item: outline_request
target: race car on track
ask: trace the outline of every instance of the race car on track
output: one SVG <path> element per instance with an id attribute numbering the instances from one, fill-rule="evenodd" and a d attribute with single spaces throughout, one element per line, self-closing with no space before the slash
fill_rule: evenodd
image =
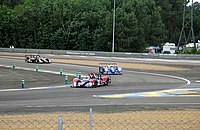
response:
<path id="1" fill-rule="evenodd" d="M 41 57 L 40 55 L 25 55 L 25 62 L 30 63 L 51 63 L 51 59 L 50 61 L 49 59 L 45 57 Z"/>
<path id="2" fill-rule="evenodd" d="M 112 75 L 112 74 L 115 75 L 113 74 L 117 75 L 121 75 L 122 73 L 122 68 L 117 65 L 119 64 L 115 63 L 99 63 L 99 73 L 103 74 Z"/>
<path id="3" fill-rule="evenodd" d="M 102 86 L 109 85 L 107 84 L 111 83 L 111 77 L 109 76 L 103 76 L 100 74 L 99 73 L 96 77 L 94 73 L 89 73 L 91 74 L 87 74 L 89 75 L 83 78 L 80 77 L 80 74 L 78 78 L 75 78 L 73 79 L 71 87 L 87 88 L 97 87 Z"/>

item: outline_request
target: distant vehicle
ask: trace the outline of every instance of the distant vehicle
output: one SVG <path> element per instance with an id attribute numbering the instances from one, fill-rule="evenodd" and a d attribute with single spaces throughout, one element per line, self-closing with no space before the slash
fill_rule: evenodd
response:
<path id="1" fill-rule="evenodd" d="M 49 59 L 45 57 L 41 57 L 40 55 L 25 55 L 25 62 L 30 63 L 52 63 L 50 59 L 49 61 Z"/>
<path id="2" fill-rule="evenodd" d="M 115 74 L 116 75 L 121 75 L 122 73 L 122 68 L 117 65 L 119 64 L 115 63 L 110 63 L 104 62 L 106 63 L 99 63 L 99 73 L 104 74 L 111 75 Z"/>
<path id="3" fill-rule="evenodd" d="M 175 43 L 170 43 L 168 42 L 164 44 L 162 53 L 165 54 L 175 54 L 176 48 Z"/>
<path id="4" fill-rule="evenodd" d="M 161 53 L 161 48 L 157 46 L 151 46 L 147 47 L 145 51 L 142 53 L 154 54 Z"/>
<path id="5" fill-rule="evenodd" d="M 171 54 L 171 52 L 169 51 L 164 51 L 163 54 Z"/>
<path id="6" fill-rule="evenodd" d="M 107 84 L 111 83 L 111 77 L 109 76 L 103 76 L 100 74 L 99 73 L 96 77 L 94 73 L 89 73 L 88 76 L 84 77 L 86 78 L 80 78 L 82 77 L 75 78 L 73 79 L 71 87 L 87 88 L 90 88 L 95 87 L 109 85 Z"/>
<path id="7" fill-rule="evenodd" d="M 187 48 L 194 48 L 194 44 L 195 45 L 197 50 L 200 49 L 200 42 L 196 43 L 195 44 L 193 43 L 189 43 L 184 46 Z M 199 41 L 199 40 L 198 39 L 198 41 Z"/>

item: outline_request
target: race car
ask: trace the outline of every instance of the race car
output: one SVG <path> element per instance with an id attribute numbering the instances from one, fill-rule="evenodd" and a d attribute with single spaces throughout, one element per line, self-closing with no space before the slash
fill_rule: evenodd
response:
<path id="1" fill-rule="evenodd" d="M 81 78 L 80 76 L 73 79 L 71 87 L 75 87 L 78 88 L 76 87 L 83 88 L 89 88 L 102 86 L 109 85 L 107 84 L 111 83 L 111 77 L 109 76 L 103 76 L 103 78 L 101 74 L 98 74 L 97 76 L 93 73 L 89 73 L 88 76 Z"/>
<path id="2" fill-rule="evenodd" d="M 103 74 L 112 75 L 112 74 L 115 75 L 121 75 L 122 73 L 122 69 L 123 68 L 119 67 L 117 63 L 99 63 L 99 73 Z"/>
<path id="3" fill-rule="evenodd" d="M 50 59 L 49 61 L 49 59 L 45 57 L 41 57 L 40 55 L 25 55 L 25 62 L 30 63 L 52 63 Z"/>

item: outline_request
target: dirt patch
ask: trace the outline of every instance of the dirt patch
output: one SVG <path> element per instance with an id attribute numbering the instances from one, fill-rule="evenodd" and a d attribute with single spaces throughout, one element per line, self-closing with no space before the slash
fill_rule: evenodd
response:
<path id="1" fill-rule="evenodd" d="M 200 110 L 179 110 L 181 111 L 173 110 L 169 110 L 167 111 L 134 111 L 114 113 L 97 113 L 93 112 L 92 119 L 93 126 L 92 124 L 93 129 L 113 129 L 111 130 L 120 129 L 163 129 L 161 130 L 170 129 L 200 129 Z M 45 130 L 47 129 L 52 130 L 58 128 L 58 116 L 62 116 L 63 125 L 63 129 L 68 130 L 86 130 L 90 129 L 90 116 L 89 112 L 85 113 L 73 112 L 66 112 L 62 113 L 41 113 L 23 114 L 17 115 L 19 114 L 9 115 L 0 115 L 0 129 L 6 130 L 19 129 L 27 130 L 30 129 L 36 129 Z"/>
<path id="2" fill-rule="evenodd" d="M 166 66 L 162 65 L 144 64 L 138 63 L 133 63 L 119 62 L 118 65 L 124 69 L 128 69 L 141 70 L 149 70 L 164 71 L 175 71 L 188 70 L 187 68 L 175 67 Z M 98 61 L 84 60 L 80 60 L 64 59 L 52 59 L 53 62 L 65 63 L 70 64 L 86 65 L 93 66 L 99 66 L 99 62 L 100 63 L 105 61 Z"/>
<path id="3" fill-rule="evenodd" d="M 181 66 L 176 67 L 176 66 L 158 65 L 154 64 L 149 64 L 135 63 L 119 62 L 118 65 L 124 69 L 142 70 L 147 70 L 164 71 L 176 71 L 189 70 L 188 68 L 180 67 Z M 101 62 L 106 62 L 102 60 L 102 61 L 85 60 L 81 60 L 67 59 L 51 59 L 52 62 L 58 63 L 75 64 L 80 65 L 95 66 L 99 66 L 100 61 Z M 24 59 L 24 57 L 10 56 L 0 56 L 0 57 L 7 58 L 20 59 Z"/>

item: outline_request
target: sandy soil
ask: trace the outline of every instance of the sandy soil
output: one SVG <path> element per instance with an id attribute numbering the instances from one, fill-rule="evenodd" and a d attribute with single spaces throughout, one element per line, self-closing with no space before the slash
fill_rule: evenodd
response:
<path id="1" fill-rule="evenodd" d="M 118 65 L 119 66 L 123 68 L 123 69 L 127 69 L 142 70 L 150 70 L 165 71 L 175 71 L 188 70 L 187 68 L 179 67 L 174 67 L 162 65 L 145 64 L 137 63 L 131 63 L 119 62 Z M 105 61 L 96 61 L 80 60 L 64 59 L 52 59 L 53 62 L 66 63 L 71 64 L 86 65 L 95 66 L 99 66 L 99 62 L 100 63 Z"/>
<path id="2" fill-rule="evenodd" d="M 160 65 L 150 64 L 134 63 L 119 62 L 118 65 L 123 68 L 126 69 L 143 70 L 148 70 L 165 71 L 177 71 L 188 70 L 188 68 L 186 68 L 178 66 L 179 67 L 175 66 Z M 99 66 L 99 63 L 104 62 L 106 61 L 101 61 L 83 60 L 66 59 L 51 59 L 52 62 L 62 63 L 73 64 L 82 65 L 95 66 Z M 22 59 L 24 59 L 24 57 L 8 56 L 0 56 L 0 57 L 5 58 Z"/>
<path id="3" fill-rule="evenodd" d="M 132 129 L 154 129 L 163 130 L 168 129 L 166 130 L 173 129 L 185 129 L 196 130 L 200 128 L 200 110 L 170 110 L 166 111 L 136 111 L 109 113 L 97 113 L 93 112 L 93 129 L 98 130 L 111 130 Z M 63 130 L 88 130 L 90 127 L 89 122 L 90 116 L 89 112 L 87 113 L 71 112 L 66 112 L 62 113 L 56 112 L 58 113 L 40 113 L 24 114 L 16 115 L 18 114 L 10 115 L 0 115 L 0 130 L 10 130 L 17 129 L 30 130 L 28 129 L 34 130 L 38 129 L 43 130 L 53 130 L 58 128 L 57 123 L 58 125 L 58 117 L 62 115 L 63 125 Z"/>

